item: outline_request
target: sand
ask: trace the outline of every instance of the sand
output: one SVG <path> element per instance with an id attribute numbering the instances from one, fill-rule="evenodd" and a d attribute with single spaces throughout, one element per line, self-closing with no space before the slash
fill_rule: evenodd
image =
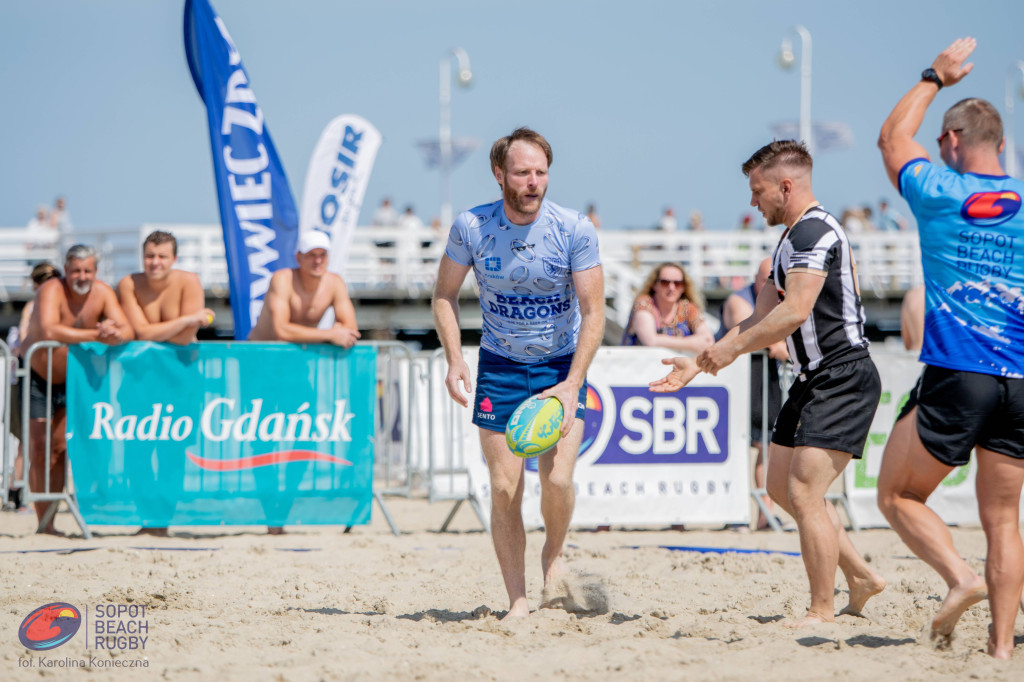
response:
<path id="1" fill-rule="evenodd" d="M 575 596 L 597 610 L 586 614 L 544 608 L 511 625 L 498 620 L 508 606 L 489 538 L 465 504 L 447 534 L 438 532 L 451 504 L 396 498 L 386 502 L 403 533 L 395 538 L 375 507 L 373 522 L 346 533 L 339 527 L 290 527 L 286 536 L 267 536 L 263 527 L 173 528 L 169 538 L 135 537 L 129 527 L 96 527 L 94 539 L 35 536 L 33 515 L 0 513 L 0 558 L 5 584 L 0 601 L 0 680 L 33 680 L 61 675 L 63 679 L 276 680 L 347 680 L 382 679 L 751 680 L 829 679 L 858 680 L 1024 680 L 1024 617 L 1018 616 L 1016 660 L 992 661 L 984 652 L 989 613 L 986 601 L 968 609 L 948 650 L 935 650 L 921 635 L 945 593 L 943 582 L 887 529 L 855 532 L 853 541 L 890 585 L 867 605 L 865 618 L 839 616 L 836 623 L 793 632 L 779 622 L 803 614 L 809 601 L 801 558 L 780 553 L 800 551 L 796 533 L 650 530 L 571 531 L 566 562 L 579 576 Z M 17 629 L 32 609 L 61 600 L 88 612 L 89 621 L 69 643 L 43 654 L 30 653 L 18 642 Z M 146 606 L 146 649 L 111 654 L 84 648 L 95 636 L 95 608 L 105 604 Z M 978 572 L 983 570 L 984 538 L 980 529 L 953 529 L 956 546 Z M 541 601 L 539 556 L 544 534 L 528 532 L 528 589 L 534 609 Z M 661 545 L 769 550 L 776 553 L 728 554 L 666 550 Z M 40 668 L 42 662 L 102 661 L 102 669 Z M 846 585 L 838 577 L 836 611 L 846 603 Z M 58 515 L 58 529 L 77 531 L 69 514 Z M 118 670 L 112 662 L 149 667 Z"/>

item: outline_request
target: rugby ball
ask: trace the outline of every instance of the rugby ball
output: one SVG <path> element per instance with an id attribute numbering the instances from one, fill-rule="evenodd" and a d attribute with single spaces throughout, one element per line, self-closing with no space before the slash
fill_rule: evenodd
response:
<path id="1" fill-rule="evenodd" d="M 546 453 L 556 445 L 561 435 L 560 431 L 563 419 L 563 410 L 559 400 L 552 397 L 542 400 L 533 395 L 519 405 L 510 418 L 505 431 L 507 445 L 514 454 L 523 458 L 533 457 Z"/>

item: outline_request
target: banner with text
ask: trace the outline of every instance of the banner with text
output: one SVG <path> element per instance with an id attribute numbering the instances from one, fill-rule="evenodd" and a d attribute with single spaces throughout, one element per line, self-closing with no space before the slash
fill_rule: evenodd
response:
<path id="1" fill-rule="evenodd" d="M 329 270 L 343 276 L 352 239 L 369 179 L 382 138 L 380 132 L 370 123 L 358 115 L 346 114 L 337 117 L 328 124 L 322 133 L 311 157 L 307 172 L 299 222 L 300 233 L 309 230 L 321 230 L 330 236 L 332 245 Z"/>
<path id="2" fill-rule="evenodd" d="M 208 0 L 186 0 L 184 15 L 184 36 L 187 61 L 195 84 L 206 105 L 215 175 L 228 269 L 235 338 L 244 341 L 257 320 L 273 271 L 295 265 L 298 219 L 292 193 L 239 53 L 223 21 L 214 11 Z"/>
<path id="3" fill-rule="evenodd" d="M 886 444 L 896 418 L 915 385 L 925 365 L 918 361 L 916 353 L 879 351 L 871 354 L 879 372 L 882 384 L 882 393 L 862 459 L 852 461 L 844 473 L 845 486 L 852 514 L 860 527 L 888 527 L 888 522 L 877 507 L 877 483 Z M 947 524 L 962 525 L 976 525 L 980 523 L 975 490 L 976 462 L 973 456 L 969 464 L 954 469 L 941 483 L 926 502 Z"/>
<path id="4" fill-rule="evenodd" d="M 588 373 L 587 409 L 583 437 L 574 474 L 576 504 L 572 522 L 574 526 L 622 524 L 649 525 L 750 523 L 750 467 L 749 422 L 750 362 L 746 354 L 715 377 L 703 374 L 675 394 L 650 393 L 647 383 L 666 374 L 669 369 L 659 361 L 673 354 L 663 348 L 599 348 Z M 463 429 L 471 487 L 484 513 L 490 513 L 490 497 L 488 469 L 479 447 L 476 426 Z M 528 525 L 542 526 L 537 458 L 526 460 L 523 518 Z M 463 353 L 475 376 L 478 349 L 468 349 Z M 473 411 L 458 409 L 468 424 Z"/>
<path id="5" fill-rule="evenodd" d="M 135 342 L 114 347 L 94 343 L 70 346 L 68 366 L 67 435 L 77 497 L 85 521 L 91 524 L 165 526 L 213 524 L 264 524 L 272 526 L 299 524 L 368 524 L 372 499 L 376 388 L 376 349 L 366 346 L 343 350 L 333 346 L 249 343 L 204 343 L 185 346 Z"/>

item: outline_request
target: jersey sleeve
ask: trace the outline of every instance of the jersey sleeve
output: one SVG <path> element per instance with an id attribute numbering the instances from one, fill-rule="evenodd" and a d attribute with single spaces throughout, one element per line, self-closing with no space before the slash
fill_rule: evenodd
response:
<path id="1" fill-rule="evenodd" d="M 799 223 L 800 229 L 793 232 L 789 238 L 793 249 L 788 262 L 784 264 L 784 269 L 787 274 L 804 272 L 823 275 L 828 272 L 832 257 L 832 246 L 838 241 L 838 237 L 829 225 L 822 220 L 815 218 L 808 218 Z"/>
<path id="2" fill-rule="evenodd" d="M 586 270 L 601 265 L 598 242 L 597 232 L 592 220 L 582 215 L 580 220 L 577 224 L 573 234 L 570 250 L 570 270 L 574 272 Z"/>
<path id="3" fill-rule="evenodd" d="M 919 158 L 910 161 L 903 166 L 898 175 L 900 193 L 908 203 L 915 216 L 928 212 L 930 199 L 940 199 L 943 193 L 940 186 L 940 176 L 943 171 L 925 158 Z"/>
<path id="4" fill-rule="evenodd" d="M 464 266 L 473 266 L 473 257 L 468 218 L 473 216 L 468 211 L 458 215 L 450 230 L 445 252 L 452 261 Z"/>

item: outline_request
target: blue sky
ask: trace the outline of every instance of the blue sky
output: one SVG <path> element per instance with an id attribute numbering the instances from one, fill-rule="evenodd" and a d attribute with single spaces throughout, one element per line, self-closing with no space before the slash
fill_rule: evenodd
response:
<path id="1" fill-rule="evenodd" d="M 792 34 L 795 23 L 813 33 L 812 119 L 849 124 L 855 143 L 850 149 L 820 153 L 816 159 L 815 186 L 818 197 L 831 211 L 888 197 L 905 210 L 885 176 L 874 141 L 889 110 L 940 50 L 961 35 L 977 37 L 976 69 L 961 85 L 942 91 L 918 138 L 934 156 L 942 110 L 966 96 L 991 99 L 1002 110 L 1008 68 L 1024 55 L 1024 2 L 998 2 L 736 2 L 435 0 L 429 1 L 215 0 L 213 6 L 225 21 L 238 47 L 296 197 L 300 202 L 308 158 L 323 126 L 338 113 L 357 113 L 375 123 L 384 137 L 359 222 L 365 223 L 382 197 L 389 195 L 400 209 L 410 203 L 425 220 L 439 214 L 440 179 L 423 161 L 415 141 L 437 137 L 439 60 L 451 46 L 467 50 L 476 80 L 469 89 L 453 87 L 452 116 L 454 135 L 477 138 L 482 144 L 452 175 L 455 210 L 492 200 L 498 193 L 486 161 L 490 142 L 519 125 L 529 125 L 549 137 L 555 153 L 548 196 L 562 205 L 581 208 L 594 201 L 606 228 L 652 226 L 666 204 L 683 216 L 700 209 L 710 229 L 731 229 L 751 208 L 740 164 L 771 137 L 771 124 L 799 117 L 799 69 L 782 70 L 776 62 L 782 38 Z M 90 229 L 154 222 L 216 222 L 218 218 L 204 107 L 189 77 L 182 40 L 183 1 L 38 0 L 0 4 L 0 85 L 4 103 L 0 121 L 0 226 L 24 226 L 36 206 L 65 193 L 76 225 Z M 1017 137 L 1024 145 L 1024 101 L 1017 99 Z"/>

